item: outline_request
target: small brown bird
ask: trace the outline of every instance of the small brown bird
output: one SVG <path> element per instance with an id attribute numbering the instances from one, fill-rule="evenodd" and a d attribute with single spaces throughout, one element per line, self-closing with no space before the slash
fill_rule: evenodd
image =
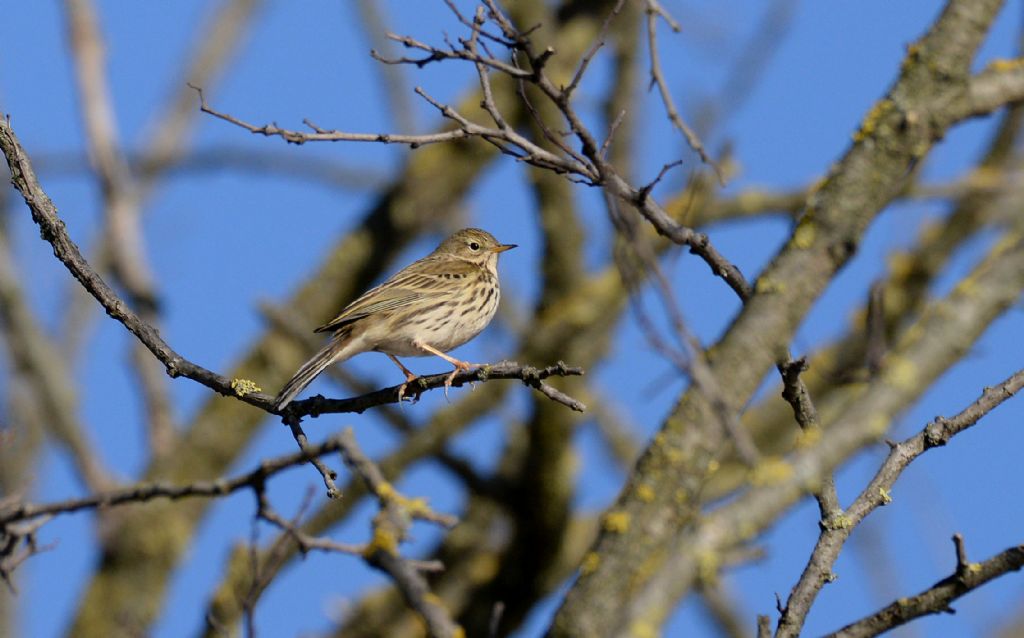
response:
<path id="1" fill-rule="evenodd" d="M 444 353 L 471 340 L 490 323 L 498 307 L 500 292 L 497 270 L 498 254 L 517 246 L 513 244 L 501 244 L 489 233 L 479 229 L 469 228 L 458 231 L 446 239 L 429 255 L 409 265 L 381 284 L 363 294 L 315 332 L 334 331 L 328 344 L 301 367 L 275 398 L 274 407 L 281 411 L 329 365 L 346 360 L 360 353 L 374 351 L 385 353 L 407 376 L 399 392 L 400 401 L 407 385 L 418 377 L 397 360 L 398 356 L 439 356 L 456 367 L 444 383 L 446 393 L 457 373 L 475 366 Z"/>

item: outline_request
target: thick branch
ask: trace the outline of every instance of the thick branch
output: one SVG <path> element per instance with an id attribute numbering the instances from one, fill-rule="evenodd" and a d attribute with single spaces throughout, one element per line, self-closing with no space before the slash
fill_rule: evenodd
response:
<path id="1" fill-rule="evenodd" d="M 998 60 L 990 64 L 981 72 L 973 77 L 969 84 L 966 98 L 959 106 L 960 111 L 956 116 L 962 119 L 987 115 L 1007 104 L 1024 100 L 1024 57 L 1010 60 Z"/>
<path id="2" fill-rule="evenodd" d="M 993 320 L 1018 300 L 1024 281 L 1024 242 L 1016 232 L 1010 230 L 985 259 L 946 298 L 933 302 L 918 321 L 903 329 L 878 375 L 847 400 L 844 410 L 815 445 L 805 444 L 793 456 L 780 463 L 756 485 L 711 513 L 704 513 L 692 527 L 680 531 L 665 559 L 663 567 L 632 605 L 636 613 L 647 612 L 646 619 L 662 610 L 668 610 L 699 576 L 708 557 L 716 557 L 767 528 L 855 452 L 880 439 L 894 419 L 925 391 L 935 379 L 963 356 Z"/>
<path id="3" fill-rule="evenodd" d="M 883 207 L 902 190 L 907 173 L 956 120 L 949 106 L 965 94 L 972 59 L 1002 3 L 998 0 L 951 0 L 931 31 L 910 49 L 910 58 L 887 97 L 869 114 L 850 149 L 810 199 L 810 206 L 791 238 L 759 278 L 755 291 L 721 340 L 713 348 L 712 369 L 721 381 L 727 378 L 735 408 L 747 403 L 833 275 L 850 259 L 869 224 Z M 721 449 L 722 435 L 710 414 L 707 399 L 691 389 L 682 397 L 640 460 L 612 511 L 631 522 L 627 530 L 604 530 L 595 548 L 597 569 L 581 576 L 569 593 L 550 630 L 554 636 L 624 631 L 636 620 L 662 618 L 678 586 L 667 587 L 659 569 L 647 569 L 650 560 L 674 545 L 673 539 L 699 515 L 702 489 Z M 675 569 L 672 573 L 676 584 L 685 581 Z"/>

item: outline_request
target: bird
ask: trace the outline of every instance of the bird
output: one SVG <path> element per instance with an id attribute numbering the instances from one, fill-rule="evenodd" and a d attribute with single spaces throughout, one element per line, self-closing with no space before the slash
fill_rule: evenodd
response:
<path id="1" fill-rule="evenodd" d="M 382 352 L 404 372 L 405 380 L 398 391 L 400 403 L 408 385 L 419 377 L 404 366 L 398 357 L 437 355 L 455 367 L 445 381 L 445 395 L 457 373 L 478 366 L 455 358 L 445 353 L 475 338 L 492 320 L 499 304 L 500 290 L 497 269 L 498 255 L 518 245 L 500 243 L 489 232 L 476 228 L 466 228 L 457 231 L 442 241 L 433 252 L 409 265 L 344 307 L 339 314 L 314 332 L 332 332 L 329 342 L 303 365 L 283 387 L 274 400 L 274 408 L 280 413 L 327 367 L 365 352 Z"/>

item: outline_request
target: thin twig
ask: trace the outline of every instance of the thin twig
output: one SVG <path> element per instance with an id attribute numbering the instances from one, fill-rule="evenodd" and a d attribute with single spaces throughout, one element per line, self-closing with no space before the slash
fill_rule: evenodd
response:
<path id="1" fill-rule="evenodd" d="M 298 526 L 301 517 L 308 504 L 309 500 L 307 497 L 293 520 L 287 520 L 273 509 L 263 486 L 259 485 L 255 490 L 258 506 L 257 517 L 268 522 L 283 532 L 295 542 L 302 554 L 307 554 L 310 550 L 360 555 L 366 550 L 365 546 L 337 542 L 326 538 L 315 537 L 301 531 Z"/>
<path id="2" fill-rule="evenodd" d="M 434 134 L 418 135 L 387 133 L 370 134 L 345 132 L 334 130 L 315 130 L 311 133 L 307 133 L 281 128 L 274 124 L 259 126 L 244 121 L 232 115 L 215 110 L 207 104 L 202 88 L 189 84 L 199 94 L 201 111 L 249 131 L 249 132 L 270 137 L 277 136 L 292 144 L 301 144 L 314 141 L 335 141 L 393 143 L 407 144 L 414 148 L 429 144 L 459 139 L 468 136 L 467 132 L 460 128 Z"/>
<path id="3" fill-rule="evenodd" d="M 567 100 L 571 98 L 572 94 L 578 86 L 582 79 L 590 63 L 599 50 L 604 46 L 605 41 L 611 22 L 621 11 L 625 0 L 618 0 L 611 12 L 605 19 L 591 48 L 584 54 L 570 83 L 563 90 L 564 98 Z"/>
<path id="4" fill-rule="evenodd" d="M 721 185 L 725 185 L 724 173 L 715 161 L 710 157 L 696 133 L 688 126 L 679 113 L 663 74 L 657 44 L 657 17 L 662 15 L 677 32 L 679 27 L 658 4 L 652 0 L 647 0 L 647 23 L 649 55 L 651 64 L 650 73 L 650 86 L 657 87 L 670 122 L 681 132 L 689 146 L 696 152 L 703 162 L 713 169 Z"/>
<path id="5" fill-rule="evenodd" d="M 327 490 L 326 494 L 328 498 L 334 499 L 341 498 L 341 494 L 338 489 L 335 482 L 337 475 L 335 471 L 331 469 L 318 457 L 309 455 L 309 444 L 308 439 L 300 424 L 300 419 L 288 416 L 284 420 L 291 432 L 293 437 L 299 448 L 301 453 L 308 457 L 310 462 L 320 474 Z"/>
<path id="6" fill-rule="evenodd" d="M 102 492 L 83 497 L 42 504 L 20 503 L 12 502 L 0 505 L 0 527 L 14 522 L 93 509 L 101 509 L 165 498 L 172 500 L 195 497 L 210 498 L 224 496 L 246 488 L 253 488 L 259 483 L 287 469 L 306 463 L 312 458 L 317 458 L 340 451 L 343 444 L 340 435 L 335 434 L 320 443 L 308 446 L 303 450 L 262 461 L 258 467 L 234 477 L 179 485 L 164 482 L 144 483 Z"/>
<path id="7" fill-rule="evenodd" d="M 800 428 L 805 439 L 811 441 L 822 434 L 819 418 L 808 388 L 800 375 L 808 368 L 805 357 L 793 361 L 787 351 L 785 358 L 777 366 L 783 381 L 782 396 L 793 409 L 795 419 Z M 834 523 L 834 518 L 842 515 L 833 477 L 830 475 L 823 478 L 820 487 L 813 491 L 819 506 L 820 523 L 827 528 Z"/>

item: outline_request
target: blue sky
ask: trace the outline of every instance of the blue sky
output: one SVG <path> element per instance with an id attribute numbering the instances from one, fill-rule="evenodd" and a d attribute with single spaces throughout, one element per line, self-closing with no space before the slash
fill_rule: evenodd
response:
<path id="1" fill-rule="evenodd" d="M 166 306 L 164 337 L 179 353 L 224 373 L 265 325 L 256 304 L 284 300 L 374 199 L 373 188 L 331 188 L 314 181 L 224 170 L 200 175 L 181 173 L 164 181 L 146 208 L 145 237 Z M 742 101 L 705 140 L 712 150 L 730 143 L 741 170 L 724 191 L 734 193 L 753 186 L 800 187 L 818 178 L 844 151 L 864 114 L 894 79 L 906 47 L 933 21 L 941 2 L 801 2 L 771 61 Z M 872 515 L 859 548 L 857 534 L 836 566 L 840 581 L 825 588 L 807 625 L 809 635 L 831 630 L 883 604 L 871 582 L 871 549 L 883 551 L 893 562 L 893 595 L 908 595 L 947 575 L 954 564 L 949 535 L 964 532 L 972 559 L 981 559 L 1021 541 L 1024 513 L 1004 505 L 1001 487 L 1019 484 L 1017 452 L 1024 444 L 1016 399 L 985 419 L 981 426 L 916 462 L 895 487 L 895 504 Z M 224 78 L 208 96 L 213 106 L 254 122 L 300 128 L 303 117 L 325 127 L 370 132 L 395 128 L 353 4 L 272 0 L 263 4 Z M 0 105 L 31 155 L 84 151 L 83 135 L 60 2 L 23 2 L 8 8 L 0 25 Z M 122 142 L 130 149 L 145 140 L 164 102 L 182 83 L 178 74 L 214 4 L 204 2 L 130 3 L 97 2 L 107 43 L 108 67 Z M 756 27 L 767 3 L 731 0 L 723 2 L 665 3 L 684 23 L 681 35 L 661 30 L 662 55 L 676 99 L 687 113 L 719 93 L 742 45 Z M 127 372 L 129 337 L 120 326 L 101 318 L 75 372 L 84 419 L 105 463 L 123 478 L 134 476 L 145 464 L 136 390 Z M 49 523 L 42 537 L 58 546 L 28 563 L 21 575 L 20 625 L 25 635 L 48 637 L 62 634 L 95 559 L 89 515 L 74 515 Z M 263 635 L 289 635 L 325 629 L 339 603 L 384 580 L 351 557 L 313 557 L 289 569 L 269 590 L 256 615 Z M 888 254 L 912 241 L 921 223 L 947 211 L 943 203 L 892 206 L 872 227 L 858 254 L 815 307 L 793 344 L 799 354 L 843 332 Z M 523 168 L 504 158 L 491 166 L 465 202 L 466 219 L 521 247 L 502 258 L 503 283 L 512 298 L 530 299 L 536 292 L 538 245 Z M 241 493 L 212 507 L 170 588 L 167 610 L 155 627 L 157 637 L 188 635 L 197 629 L 209 591 L 219 579 L 230 542 L 248 537 L 253 509 L 251 496 Z M 897 434 L 906 436 L 937 414 L 953 414 L 1024 362 L 1018 308 L 993 325 L 973 353 L 941 379 L 899 423 Z M 597 388 L 614 389 L 618 406 L 644 437 L 657 427 L 683 382 L 663 382 L 670 369 L 628 319 L 620 328 L 611 359 L 592 375 Z M 767 560 L 738 570 L 724 580 L 750 614 L 774 612 L 775 592 L 785 595 L 795 581 L 817 534 L 816 508 L 808 501 L 764 536 Z M 399 147 L 357 144 L 286 146 L 203 116 L 190 134 L 193 149 L 230 147 L 303 159 L 314 156 L 385 180 L 409 151 Z M 691 328 L 706 343 L 720 334 L 738 308 L 734 295 L 695 258 L 683 253 L 668 270 Z M 36 310 L 50 328 L 58 327 L 71 282 L 24 213 L 12 221 L 17 256 Z M 920 635 L 977 635 L 992 632 L 992 622 L 1024 595 L 1021 579 L 1009 576 L 956 604 L 960 614 L 916 622 Z M 43 182 L 79 244 L 92 246 L 100 218 L 100 194 L 86 174 L 43 170 Z M 717 248 L 753 277 L 789 233 L 788 221 L 765 219 L 709 229 Z M 652 176 L 667 162 L 683 156 L 689 169 L 696 161 L 669 126 L 653 93 L 640 111 L 638 174 Z M 613 498 L 622 480 L 588 427 L 579 432 L 578 504 L 596 511 Z M 989 118 L 959 126 L 931 153 L 924 173 L 926 181 L 949 179 L 970 167 L 996 120 Z M 458 28 L 438 0 L 387 4 L 390 29 L 435 43 Z M 474 78 L 471 67 L 449 64 L 405 71 L 410 86 L 422 86 L 443 102 L 457 99 Z M 469 430 L 453 447 L 485 468 L 502 452 L 504 423 L 495 417 Z M 462 498 L 435 466 L 422 465 L 399 484 L 415 495 L 427 494 L 438 508 L 457 512 Z M 314 421 L 312 436 L 353 424 L 365 449 L 378 454 L 396 443 L 369 415 Z M 39 468 L 38 500 L 80 494 L 65 457 L 50 452 Z M 609 229 L 598 193 L 580 186 L 576 192 L 596 257 L 608 246 Z M 1022 6 L 1009 1 L 978 63 L 1012 54 Z M 875 448 L 860 455 L 838 475 L 840 498 L 847 503 L 876 469 L 884 451 Z M 307 466 L 290 471 L 272 484 L 272 496 L 285 508 L 319 479 Z M 269 427 L 254 442 L 237 469 L 294 448 L 282 428 Z M 510 340 L 496 327 L 458 353 L 470 360 L 500 360 Z M 666 635 L 714 635 L 692 599 L 674 615 Z M 968 269 L 987 247 L 984 236 L 964 248 L 936 286 L 942 291 Z M 367 354 L 347 366 L 383 384 L 398 381 L 385 357 Z M 209 392 L 181 378 L 171 385 L 185 418 Z M 599 57 L 580 98 L 593 104 L 607 80 L 607 66 Z M 343 541 L 365 538 L 370 507 L 335 533 Z M 430 131 L 440 122 L 434 109 L 410 96 L 419 130 Z M 539 635 L 557 600 L 532 615 L 521 636 Z M 406 410 L 416 417 L 429 414 L 442 398 L 432 396 Z M 433 238 L 411 246 L 402 260 L 410 260 L 432 249 Z M 526 407 L 521 394 L 503 408 L 510 421 Z M 426 548 L 437 532 L 417 527 L 415 548 Z M 682 183 L 686 172 L 671 175 L 658 193 L 670 193 Z M 435 372 L 434 361 L 418 360 L 413 369 Z"/>

